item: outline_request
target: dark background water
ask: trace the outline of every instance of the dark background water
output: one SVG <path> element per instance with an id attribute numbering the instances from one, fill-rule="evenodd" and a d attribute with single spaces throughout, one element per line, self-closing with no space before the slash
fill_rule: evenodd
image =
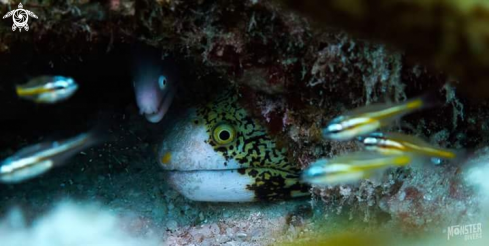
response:
<path id="1" fill-rule="evenodd" d="M 0 56 L 1 73 L 0 78 L 0 122 L 1 128 L 0 149 L 10 148 L 17 138 L 38 139 L 49 133 L 56 134 L 67 134 L 71 135 L 76 132 L 87 130 L 95 124 L 101 112 L 111 112 L 115 115 L 124 111 L 129 107 L 135 107 L 135 103 L 131 80 L 129 62 L 129 46 L 120 46 L 115 51 L 108 53 L 95 51 L 91 53 L 75 57 L 70 57 L 59 54 L 35 54 L 30 46 L 18 46 L 8 55 Z M 79 85 L 79 90 L 67 101 L 51 105 L 36 104 L 30 101 L 19 99 L 15 93 L 15 84 L 25 84 L 30 78 L 43 75 L 59 75 L 73 77 Z"/>

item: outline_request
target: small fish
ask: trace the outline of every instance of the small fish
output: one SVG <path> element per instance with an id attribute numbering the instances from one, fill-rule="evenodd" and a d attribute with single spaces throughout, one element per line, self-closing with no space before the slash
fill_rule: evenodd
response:
<path id="1" fill-rule="evenodd" d="M 408 155 L 390 155 L 388 156 L 370 152 L 358 152 L 330 159 L 321 159 L 316 161 L 302 173 L 302 180 L 310 184 L 323 185 L 330 185 L 354 183 L 362 179 L 370 178 L 374 175 L 390 167 L 397 166 L 404 166 L 410 164 L 412 160 L 412 157 Z"/>
<path id="2" fill-rule="evenodd" d="M 340 116 L 332 120 L 322 131 L 323 137 L 335 140 L 349 140 L 359 136 L 368 134 L 376 130 L 381 127 L 388 125 L 397 119 L 416 110 L 431 106 L 427 101 L 428 97 L 420 97 L 420 98 L 397 104 L 381 104 L 369 105 L 354 110 L 342 116 Z"/>
<path id="3" fill-rule="evenodd" d="M 16 86 L 16 92 L 19 97 L 25 99 L 33 101 L 37 103 L 51 104 L 59 102 L 65 100 L 69 98 L 77 91 L 78 87 L 77 83 L 72 78 L 60 76 L 41 76 L 31 80 L 27 83 L 23 85 Z"/>
<path id="4" fill-rule="evenodd" d="M 429 157 L 433 157 L 445 159 L 452 159 L 456 157 L 456 155 L 453 151 L 447 150 L 433 146 L 430 144 L 417 137 L 399 133 L 373 133 L 367 136 L 358 138 L 360 142 L 364 145 L 367 150 L 376 151 L 383 154 L 402 154 L 411 153 L 422 156 Z"/>
<path id="5" fill-rule="evenodd" d="M 19 151 L 12 156 L 0 162 L 0 182 L 5 183 L 17 183 L 39 176 L 54 167 L 62 165 L 65 160 L 95 143 L 94 138 L 94 134 L 90 133 L 84 133 L 72 138 L 60 141 L 46 143 L 42 143 L 27 147 Z"/>
<path id="6" fill-rule="evenodd" d="M 134 52 L 133 59 L 133 82 L 136 98 L 136 102 L 140 110 L 140 114 L 144 115 L 149 122 L 156 123 L 163 119 L 173 101 L 176 92 L 178 76 L 174 62 L 171 58 L 168 57 L 163 60 L 161 58 L 161 51 L 145 46 L 137 46 Z"/>

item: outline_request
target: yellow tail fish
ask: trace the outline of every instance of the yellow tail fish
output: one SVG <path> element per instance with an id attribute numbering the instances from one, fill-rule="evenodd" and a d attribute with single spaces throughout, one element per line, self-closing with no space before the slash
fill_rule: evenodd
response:
<path id="1" fill-rule="evenodd" d="M 404 134 L 400 133 L 373 133 L 369 135 L 364 137 L 359 137 L 359 139 L 364 146 L 368 150 L 376 151 L 385 154 L 403 154 L 410 153 L 421 156 L 430 157 L 435 157 L 445 159 L 452 159 L 456 157 L 455 152 L 448 150 L 436 147 L 428 143 L 417 137 Z"/>
<path id="2" fill-rule="evenodd" d="M 390 167 L 407 165 L 411 163 L 412 159 L 409 155 L 391 155 L 387 156 L 371 152 L 357 152 L 330 159 L 320 159 L 311 164 L 302 174 L 302 180 L 308 183 L 318 185 L 331 185 L 355 183 L 363 179 L 370 178 Z"/>
<path id="3" fill-rule="evenodd" d="M 16 92 L 19 97 L 24 99 L 33 101 L 37 103 L 51 104 L 66 100 L 72 96 L 78 89 L 78 85 L 73 78 L 66 77 L 60 76 L 42 76 L 34 78 L 27 83 L 23 85 L 16 85 Z"/>
<path id="4" fill-rule="evenodd" d="M 337 117 L 330 122 L 322 131 L 323 137 L 335 140 L 349 140 L 359 136 L 365 135 L 375 131 L 381 127 L 387 126 L 397 119 L 414 111 L 422 109 L 431 106 L 428 100 L 428 97 L 421 97 L 406 102 L 395 104 L 379 104 L 369 105 L 354 110 L 344 115 Z"/>

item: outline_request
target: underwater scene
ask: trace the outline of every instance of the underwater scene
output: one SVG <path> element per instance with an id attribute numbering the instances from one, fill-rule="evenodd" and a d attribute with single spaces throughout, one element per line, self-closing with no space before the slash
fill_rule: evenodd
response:
<path id="1" fill-rule="evenodd" d="M 288 245 L 292 246 L 429 245 L 489 245 L 489 52 L 489 1 L 485 0 L 163 0 L 0 0 L 0 191 L 0 246 L 45 246 Z"/>

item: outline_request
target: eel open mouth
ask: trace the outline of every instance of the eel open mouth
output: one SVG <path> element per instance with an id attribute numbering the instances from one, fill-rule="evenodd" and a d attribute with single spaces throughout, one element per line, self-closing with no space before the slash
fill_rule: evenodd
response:
<path id="1" fill-rule="evenodd" d="M 220 156 L 209 157 L 198 160 L 191 158 L 191 154 L 186 155 L 186 158 L 177 158 L 178 161 L 172 160 L 170 153 L 165 153 L 160 160 L 160 164 L 167 170 L 167 180 L 174 189 L 187 198 L 196 201 L 225 202 L 250 202 L 264 200 L 281 200 L 308 194 L 308 190 L 305 185 L 301 184 L 297 175 L 286 171 L 269 168 L 262 168 L 258 167 L 250 168 L 246 168 L 240 167 L 238 163 L 231 160 L 225 165 L 214 165 L 221 162 L 217 160 Z M 186 161 L 192 160 L 200 165 L 178 165 Z"/>
<path id="2" fill-rule="evenodd" d="M 226 202 L 250 202 L 264 200 L 281 200 L 303 195 L 307 193 L 307 189 L 300 193 L 302 184 L 300 184 L 297 176 L 286 172 L 269 168 L 242 168 L 240 169 L 218 170 L 169 171 L 167 178 L 173 188 L 186 197 L 192 200 L 199 201 Z"/>
<path id="3" fill-rule="evenodd" d="M 143 110 L 143 113 L 148 121 L 154 123 L 158 123 L 164 117 L 168 110 L 174 98 L 175 90 L 173 89 L 169 89 L 166 94 L 162 96 L 162 99 L 158 106 L 158 107 L 155 111 L 148 113 L 148 111 L 144 112 Z"/>
<path id="4" fill-rule="evenodd" d="M 247 202 L 255 200 L 255 193 L 252 191 L 245 188 L 254 182 L 251 177 L 249 177 L 239 174 L 237 170 L 199 170 L 197 171 L 172 171 L 168 172 L 168 180 L 174 189 L 189 199 L 197 201 L 231 202 Z"/>
<path id="5" fill-rule="evenodd" d="M 231 160 L 227 162 L 222 156 L 215 154 L 211 147 L 201 142 L 188 141 L 187 146 L 195 151 L 188 153 L 177 150 L 166 152 L 161 152 L 160 164 L 167 172 L 166 179 L 173 188 L 189 199 L 197 201 L 230 202 L 244 202 L 255 201 L 255 193 L 246 187 L 251 187 L 256 180 L 252 177 L 245 175 L 244 169 L 235 161 Z M 169 149 L 163 148 L 167 151 Z"/>

